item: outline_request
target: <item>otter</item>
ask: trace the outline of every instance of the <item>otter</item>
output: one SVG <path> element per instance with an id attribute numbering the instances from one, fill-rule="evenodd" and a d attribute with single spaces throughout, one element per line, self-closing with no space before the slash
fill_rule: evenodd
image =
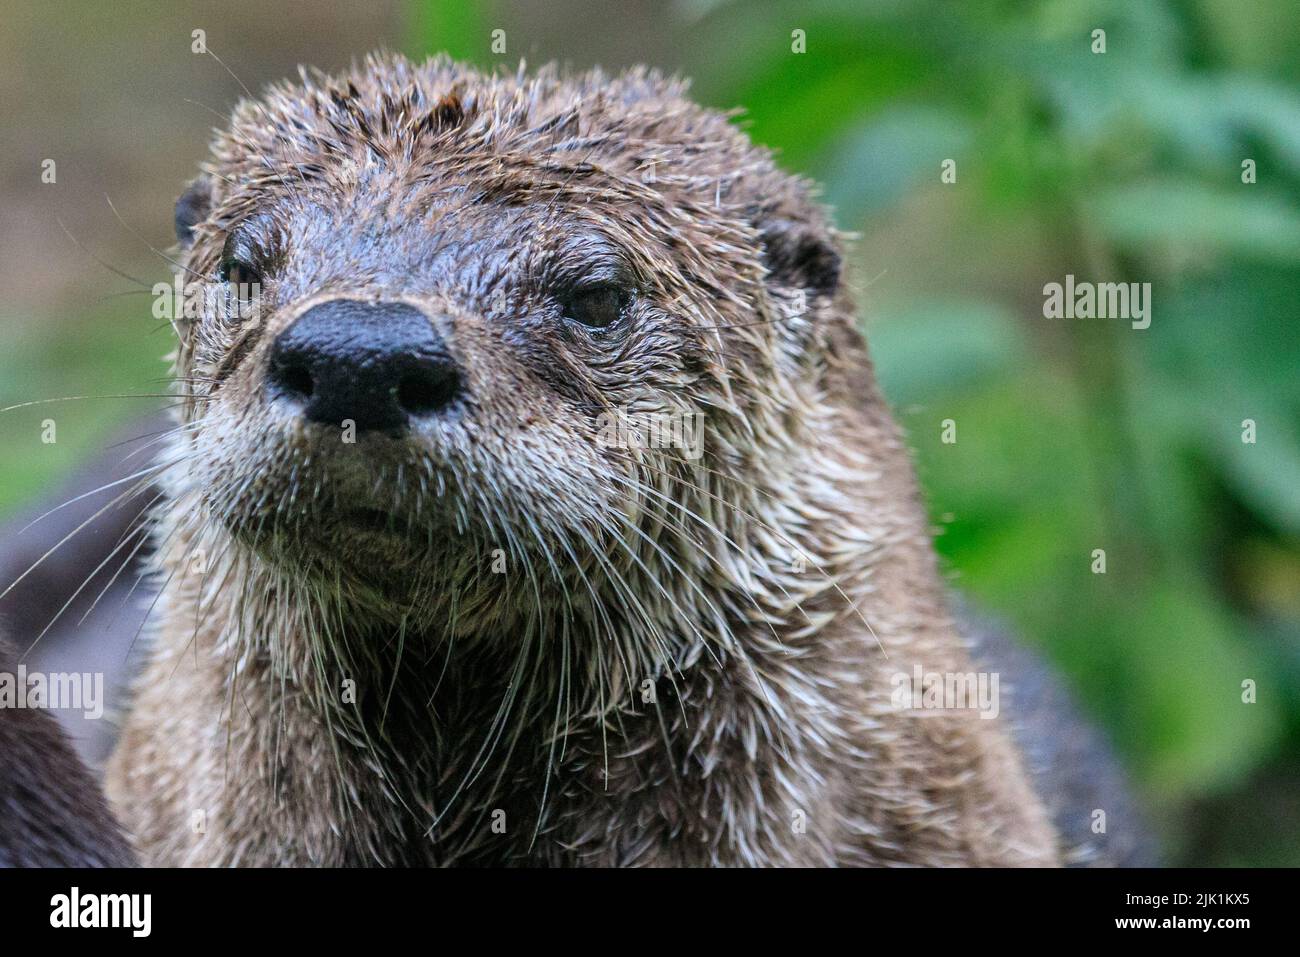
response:
<path id="1" fill-rule="evenodd" d="M 98 781 L 77 756 L 55 718 L 41 707 L 16 707 L 0 701 L 0 867 L 131 867 L 136 860 L 110 810 Z M 0 637 L 0 678 L 11 684 L 20 678 L 18 650 L 7 640 Z"/>
<path id="2" fill-rule="evenodd" d="M 906 446 L 877 386 L 842 266 L 842 242 L 808 182 L 786 173 L 723 114 L 693 104 L 684 83 L 649 70 L 485 73 L 440 56 L 423 64 L 380 53 L 336 77 L 310 70 L 239 105 L 176 210 L 181 275 L 219 292 L 199 314 L 176 319 L 178 418 L 155 478 L 165 497 L 152 516 L 160 592 L 148 659 L 107 775 L 110 797 L 145 863 L 163 865 L 1057 865 L 1070 855 L 1005 721 L 969 707 L 923 708 L 900 691 L 900 674 L 968 675 L 976 668 L 950 611 Z"/>

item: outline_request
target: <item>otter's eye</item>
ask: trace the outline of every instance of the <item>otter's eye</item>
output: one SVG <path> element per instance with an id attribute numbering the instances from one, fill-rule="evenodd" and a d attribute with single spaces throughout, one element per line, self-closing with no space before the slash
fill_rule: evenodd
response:
<path id="1" fill-rule="evenodd" d="M 254 267 L 242 260 L 230 258 L 223 260 L 220 269 L 220 276 L 223 282 L 230 284 L 235 295 L 241 300 L 249 300 L 256 297 L 260 289 L 261 281 L 261 275 Z"/>
<path id="2" fill-rule="evenodd" d="M 630 293 L 613 285 L 604 284 L 576 289 L 564 303 L 564 314 L 567 319 L 590 328 L 598 329 L 610 326 L 622 316 L 631 298 Z"/>

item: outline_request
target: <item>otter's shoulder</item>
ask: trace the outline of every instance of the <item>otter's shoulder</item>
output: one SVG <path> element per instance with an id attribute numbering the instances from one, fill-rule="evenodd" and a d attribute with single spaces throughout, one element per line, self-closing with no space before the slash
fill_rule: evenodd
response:
<path id="1" fill-rule="evenodd" d="M 130 867 L 136 862 L 95 780 L 69 745 L 54 717 L 41 708 L 0 707 L 0 866 L 16 867 Z M 17 656 L 12 645 L 0 638 L 0 680 L 17 681 Z"/>

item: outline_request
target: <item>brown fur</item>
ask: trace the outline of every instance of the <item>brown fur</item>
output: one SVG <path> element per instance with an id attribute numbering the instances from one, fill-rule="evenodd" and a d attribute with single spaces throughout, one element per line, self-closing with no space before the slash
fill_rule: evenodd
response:
<path id="1" fill-rule="evenodd" d="M 39 707 L 0 707 L 0 867 L 129 867 L 135 864 L 134 857 L 109 809 L 99 784 L 75 754 L 53 714 Z M 17 681 L 19 657 L 12 644 L 0 637 L 0 671 Z"/>
<path id="2" fill-rule="evenodd" d="M 488 76 L 439 58 L 422 66 L 381 56 L 337 79 L 311 74 L 239 107 L 179 213 L 195 226 L 182 260 L 192 276 L 213 279 L 228 235 L 239 230 L 266 264 L 258 324 L 199 319 L 179 326 L 185 410 L 160 479 L 169 495 L 156 520 L 163 588 L 154 649 L 110 773 L 110 792 L 147 862 L 167 864 L 1054 864 L 1057 841 L 1002 724 L 959 711 L 922 719 L 892 706 L 893 673 L 972 670 L 948 612 L 907 452 L 875 383 L 839 267 L 839 243 L 803 182 L 784 174 L 721 115 L 690 104 L 681 85 L 652 73 Z M 267 344 L 310 304 L 338 295 L 410 302 L 436 318 L 468 380 L 468 408 L 412 441 L 365 436 L 354 445 L 277 412 L 261 387 Z M 627 326 L 609 336 L 574 328 L 556 313 L 552 291 L 584 273 L 609 268 L 628 276 L 638 292 Z M 703 458 L 676 449 L 612 448 L 598 439 L 599 413 L 703 412 Z M 394 535 L 356 531 L 338 516 L 358 503 L 392 514 Z M 343 700 L 344 682 L 356 681 L 357 703 Z"/>

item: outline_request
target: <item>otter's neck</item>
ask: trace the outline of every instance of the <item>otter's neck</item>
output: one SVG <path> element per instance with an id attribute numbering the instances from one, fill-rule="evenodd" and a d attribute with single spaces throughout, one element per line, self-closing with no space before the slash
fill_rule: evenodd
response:
<path id="1" fill-rule="evenodd" d="M 1051 833 L 1004 735 L 982 722 L 901 716 L 890 703 L 890 669 L 968 670 L 969 664 L 952 630 L 916 500 L 887 468 L 861 489 L 865 509 L 852 516 L 824 501 L 799 535 L 750 535 L 767 549 L 748 556 L 748 580 L 705 581 L 711 601 L 695 603 L 693 617 L 662 613 L 660 635 L 680 653 L 650 671 L 618 659 L 618 649 L 644 637 L 616 632 L 646 627 L 616 596 L 597 614 L 533 629 L 453 638 L 353 619 L 286 587 L 300 586 L 218 560 L 201 569 L 183 567 L 193 549 L 179 542 L 163 559 L 172 574 L 161 602 L 160 637 L 134 715 L 170 715 L 168 736 L 133 717 L 113 769 L 114 794 L 147 859 L 173 863 L 889 863 L 1019 863 L 1052 860 Z M 144 797 L 162 781 L 164 800 Z"/>

